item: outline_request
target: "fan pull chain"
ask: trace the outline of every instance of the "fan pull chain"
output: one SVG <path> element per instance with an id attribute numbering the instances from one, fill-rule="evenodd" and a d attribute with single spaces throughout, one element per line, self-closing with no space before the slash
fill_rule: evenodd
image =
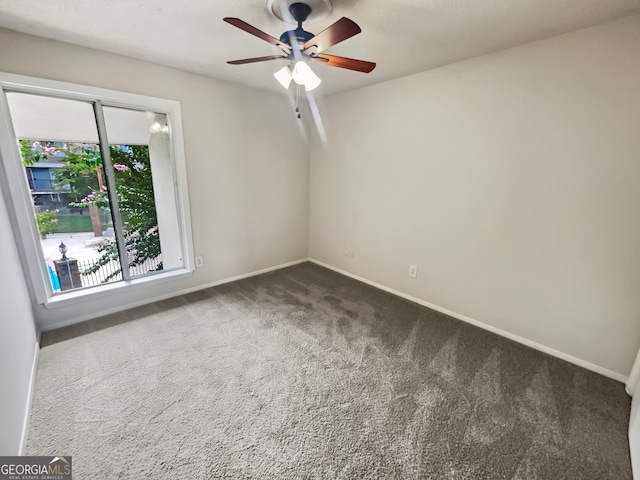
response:
<path id="1" fill-rule="evenodd" d="M 300 92 L 301 86 L 297 84 L 296 85 L 296 106 L 295 110 L 298 119 L 301 119 L 300 109 L 299 108 L 300 96 Z"/>

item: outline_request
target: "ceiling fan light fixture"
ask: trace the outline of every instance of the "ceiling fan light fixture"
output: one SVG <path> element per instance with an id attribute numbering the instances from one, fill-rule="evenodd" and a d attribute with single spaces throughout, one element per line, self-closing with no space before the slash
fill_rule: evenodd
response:
<path id="1" fill-rule="evenodd" d="M 168 128 L 166 115 L 159 113 L 148 112 L 148 118 L 153 118 L 153 122 L 149 127 L 149 132 L 152 134 L 164 133 L 168 133 Z"/>
<path id="2" fill-rule="evenodd" d="M 162 130 L 162 126 L 157 120 L 150 125 L 149 130 L 150 133 L 155 134 L 160 133 Z"/>
<path id="3" fill-rule="evenodd" d="M 270 9 L 278 17 L 297 24 L 297 28 L 285 32 L 278 38 L 272 36 L 238 18 L 226 16 L 223 21 L 282 50 L 280 55 L 272 55 L 228 61 L 228 64 L 237 65 L 276 60 L 285 60 L 289 62 L 288 66 L 276 72 L 274 76 L 285 89 L 289 89 L 292 79 L 299 86 L 304 86 L 307 93 L 320 86 L 321 80 L 312 70 L 307 63 L 319 61 L 328 66 L 368 73 L 375 69 L 376 63 L 322 53 L 327 49 L 360 33 L 361 29 L 353 20 L 343 17 L 316 35 L 303 29 L 303 25 L 318 8 L 321 1 L 325 8 L 331 10 L 331 0 L 268 0 Z M 278 16 L 277 12 L 282 12 L 282 17 Z"/>
<path id="4" fill-rule="evenodd" d="M 292 73 L 289 67 L 285 66 L 273 74 L 277 81 L 286 89 L 288 89 L 293 78 Z"/>
<path id="5" fill-rule="evenodd" d="M 297 84 L 305 86 L 306 91 L 310 91 L 314 89 L 321 84 L 321 80 L 313 71 L 306 62 L 302 61 L 298 61 L 295 65 L 293 70 L 292 77 Z"/>
<path id="6" fill-rule="evenodd" d="M 319 86 L 321 82 L 321 79 L 314 74 L 313 78 L 309 79 L 305 85 L 305 90 L 309 92 L 313 90 Z"/>

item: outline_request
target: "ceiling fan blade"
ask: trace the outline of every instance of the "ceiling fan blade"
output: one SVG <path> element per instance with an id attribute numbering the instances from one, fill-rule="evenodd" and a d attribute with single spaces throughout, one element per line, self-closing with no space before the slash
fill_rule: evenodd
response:
<path id="1" fill-rule="evenodd" d="M 273 45 L 280 47 L 286 51 L 290 51 L 291 47 L 288 45 L 262 31 L 238 18 L 230 17 L 226 17 L 222 19 L 227 23 L 228 23 L 236 27 L 261 39 Z"/>
<path id="2" fill-rule="evenodd" d="M 289 56 L 279 55 L 272 55 L 268 56 L 258 57 L 230 61 L 226 62 L 229 64 L 236 65 L 251 63 L 267 61 L 281 59 L 287 59 Z"/>
<path id="3" fill-rule="evenodd" d="M 360 28 L 355 22 L 345 17 L 344 16 L 326 29 L 309 40 L 303 45 L 303 49 L 307 49 L 314 46 L 317 47 L 317 52 L 321 52 L 361 32 Z"/>
<path id="4" fill-rule="evenodd" d="M 325 54 L 318 54 L 320 55 L 310 57 L 322 64 L 330 66 L 353 70 L 365 73 L 371 72 L 376 67 L 376 63 L 360 60 L 348 58 Z"/>

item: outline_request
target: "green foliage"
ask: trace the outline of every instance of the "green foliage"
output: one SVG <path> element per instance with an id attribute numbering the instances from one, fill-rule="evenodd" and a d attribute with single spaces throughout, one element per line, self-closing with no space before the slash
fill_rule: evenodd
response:
<path id="1" fill-rule="evenodd" d="M 95 145 L 79 144 L 68 144 L 63 150 L 66 155 L 64 159 L 64 167 L 55 170 L 53 184 L 59 190 L 64 191 L 68 191 L 72 197 L 81 197 L 99 189 L 98 171 L 102 168 L 102 162 L 100 154 Z"/>
<path id="2" fill-rule="evenodd" d="M 48 159 L 48 158 L 57 154 L 58 150 L 56 146 L 53 142 L 42 142 L 26 140 L 20 140 L 19 143 L 23 163 L 28 166 L 41 161 Z"/>
<path id="3" fill-rule="evenodd" d="M 55 210 L 46 210 L 42 212 L 38 212 L 35 214 L 38 227 L 40 233 L 43 237 L 49 234 L 54 232 L 55 226 L 58 222 L 57 216 L 60 210 Z"/>
<path id="4" fill-rule="evenodd" d="M 99 188 L 99 183 L 98 179 L 99 171 L 102 167 L 102 161 L 100 153 L 95 144 L 71 143 L 64 144 L 42 141 L 20 140 L 19 143 L 22 159 L 25 166 L 30 166 L 38 162 L 45 161 L 53 157 L 64 165 L 53 173 L 53 185 L 57 191 L 67 192 L 73 197 L 82 197 Z"/>
<path id="5" fill-rule="evenodd" d="M 161 253 L 151 171 L 149 167 L 149 155 L 147 146 L 110 146 L 110 150 L 116 182 L 116 189 L 119 207 L 124 225 L 124 233 L 129 266 L 133 267 L 158 257 Z M 118 261 L 118 251 L 115 242 L 105 242 L 97 248 L 102 255 L 93 266 L 86 270 L 87 275 L 95 272 L 112 261 Z M 106 192 L 95 192 L 84 199 L 86 204 L 94 204 L 100 207 L 105 208 L 110 206 Z M 104 280 L 107 281 L 121 273 L 119 268 Z M 157 270 L 162 270 L 162 264 L 158 264 Z"/>
<path id="6" fill-rule="evenodd" d="M 129 266 L 134 267 L 156 258 L 161 254 L 148 146 L 137 146 L 111 145 L 110 150 L 116 182 L 115 187 L 124 228 L 124 233 Z M 106 187 L 101 187 L 102 157 L 96 145 L 71 143 L 65 144 L 57 144 L 27 140 L 20 140 L 20 148 L 24 164 L 28 166 L 56 155 L 65 164 L 55 172 L 54 185 L 57 189 L 67 191 L 76 198 L 83 197 L 79 202 L 70 202 L 70 206 L 88 207 L 92 205 L 105 209 L 111 209 Z M 97 247 L 100 256 L 92 266 L 83 273 L 87 275 L 94 273 L 112 261 L 119 261 L 118 249 L 114 241 L 105 241 Z M 117 269 L 105 279 L 105 283 L 120 274 L 121 270 Z M 51 233 L 51 224 L 44 234 Z M 161 262 L 155 270 L 162 270 Z"/>

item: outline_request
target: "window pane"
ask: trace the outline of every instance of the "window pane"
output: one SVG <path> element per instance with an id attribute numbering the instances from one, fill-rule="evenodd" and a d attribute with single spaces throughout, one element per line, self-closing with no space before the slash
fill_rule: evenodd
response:
<path id="1" fill-rule="evenodd" d="M 123 224 L 123 231 L 130 274 L 132 278 L 149 274 L 162 270 L 162 257 L 152 177 L 152 171 L 149 158 L 149 147 L 145 145 L 110 145 L 110 153 L 113 164 L 118 200 L 118 206 Z"/>
<path id="2" fill-rule="evenodd" d="M 176 101 L 22 76 L 0 72 L 0 153 L 2 193 L 7 196 L 12 226 L 21 245 L 20 251 L 36 302 L 43 305 L 61 306 L 75 303 L 86 295 L 93 299 L 130 288 L 147 288 L 162 279 L 175 279 L 191 274 L 193 257 L 180 107 Z M 147 176 L 144 187 L 132 186 L 124 174 L 145 171 Z M 126 241 L 135 231 L 133 218 L 146 218 L 149 229 L 139 229 L 136 245 Z M 64 282 L 57 269 L 64 255 L 65 266 L 75 262 L 76 270 Z M 148 203 L 145 211 L 123 195 L 144 192 L 136 201 Z M 139 266 L 140 252 L 144 252 L 151 264 Z M 119 171 L 113 168 L 111 152 L 118 165 Z M 64 294 L 65 289 L 76 289 L 73 295 Z M 100 284 L 123 281 L 101 288 Z M 122 197 L 123 211 L 117 208 Z"/>
<path id="3" fill-rule="evenodd" d="M 132 278 L 183 267 L 182 251 L 174 190 L 173 172 L 170 151 L 168 120 L 167 115 L 113 107 L 103 107 L 104 115 L 114 173 L 130 271 Z"/>
<path id="4" fill-rule="evenodd" d="M 95 271 L 90 268 L 97 264 L 101 255 L 99 249 L 109 242 L 109 232 L 113 231 L 109 203 L 94 201 L 106 192 L 102 161 L 97 143 L 98 136 L 92 103 L 20 93 L 8 92 L 7 98 L 33 203 L 33 210 L 41 237 L 42 250 L 52 289 L 54 293 L 120 280 L 121 276 L 112 274 L 120 268 L 117 260 L 108 262 Z"/>
<path id="5" fill-rule="evenodd" d="M 6 96 L 10 108 L 13 125 L 16 137 L 37 139 L 54 142 L 68 142 L 98 144 L 98 136 L 91 103 L 51 97 L 13 92 L 8 92 Z"/>

